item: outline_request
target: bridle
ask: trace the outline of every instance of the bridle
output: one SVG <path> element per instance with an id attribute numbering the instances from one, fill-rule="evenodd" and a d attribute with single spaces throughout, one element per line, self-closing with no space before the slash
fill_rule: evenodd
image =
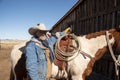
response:
<path id="1" fill-rule="evenodd" d="M 119 54 L 118 58 L 116 58 L 113 52 L 112 46 L 111 45 L 109 41 L 109 35 L 107 30 L 106 32 L 106 39 L 109 50 L 113 60 L 115 64 L 115 71 L 117 76 L 119 76 L 119 72 L 120 60 L 120 56 Z"/>

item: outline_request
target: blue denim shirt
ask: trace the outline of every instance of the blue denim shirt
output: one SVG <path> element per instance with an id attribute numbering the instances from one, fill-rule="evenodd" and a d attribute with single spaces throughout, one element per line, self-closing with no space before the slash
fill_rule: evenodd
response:
<path id="1" fill-rule="evenodd" d="M 46 80 L 47 68 L 47 61 L 45 53 L 45 51 L 41 48 L 34 43 L 36 42 L 30 41 L 27 45 L 25 49 L 26 64 L 26 68 L 29 76 L 30 78 L 30 80 Z M 53 46 L 57 40 L 57 38 L 58 37 L 54 36 L 50 38 L 47 38 L 48 44 L 49 42 L 49 46 L 51 49 L 52 53 L 54 53 L 53 50 Z M 59 33 L 62 35 L 66 33 L 64 32 Z M 54 58 L 54 55 L 53 56 Z"/>

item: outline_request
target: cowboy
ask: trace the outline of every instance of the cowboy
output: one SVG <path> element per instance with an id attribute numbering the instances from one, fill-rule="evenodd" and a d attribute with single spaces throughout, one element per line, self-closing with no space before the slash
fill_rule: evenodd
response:
<path id="1" fill-rule="evenodd" d="M 32 35 L 32 37 L 26 46 L 25 51 L 26 63 L 26 67 L 28 75 L 30 80 L 45 80 L 50 77 L 50 75 L 51 71 L 47 68 L 50 67 L 52 66 L 50 66 L 54 59 L 54 55 L 53 46 L 57 40 L 58 36 L 59 38 L 58 33 L 61 36 L 65 34 L 70 31 L 70 28 L 68 28 L 64 31 L 62 32 L 58 32 L 54 35 L 52 35 L 52 36 L 48 38 L 46 35 L 46 33 L 50 30 L 46 30 L 45 25 L 41 23 L 39 25 L 38 23 L 35 27 L 31 27 L 29 30 L 30 35 Z"/>

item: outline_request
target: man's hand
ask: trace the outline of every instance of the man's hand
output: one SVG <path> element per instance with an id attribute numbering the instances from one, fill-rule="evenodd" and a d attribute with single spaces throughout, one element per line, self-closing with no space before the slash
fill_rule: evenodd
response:
<path id="1" fill-rule="evenodd" d="M 69 26 L 67 29 L 66 27 L 65 31 L 64 29 L 65 33 L 70 34 L 72 30 L 71 29 Z"/>
<path id="2" fill-rule="evenodd" d="M 52 37 L 51 33 L 49 32 L 47 32 L 46 35 L 48 38 Z"/>

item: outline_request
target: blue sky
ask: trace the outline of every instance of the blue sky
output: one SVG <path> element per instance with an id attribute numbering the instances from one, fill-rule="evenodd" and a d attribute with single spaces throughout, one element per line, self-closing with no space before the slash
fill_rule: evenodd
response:
<path id="1" fill-rule="evenodd" d="M 29 35 L 28 30 L 29 28 L 34 26 L 39 23 L 43 23 L 45 24 L 47 29 L 49 29 L 63 16 L 68 12 L 78 0 L 0 0 L 0 39 L 22 39 L 20 40 L 30 39 L 31 35 Z"/>

